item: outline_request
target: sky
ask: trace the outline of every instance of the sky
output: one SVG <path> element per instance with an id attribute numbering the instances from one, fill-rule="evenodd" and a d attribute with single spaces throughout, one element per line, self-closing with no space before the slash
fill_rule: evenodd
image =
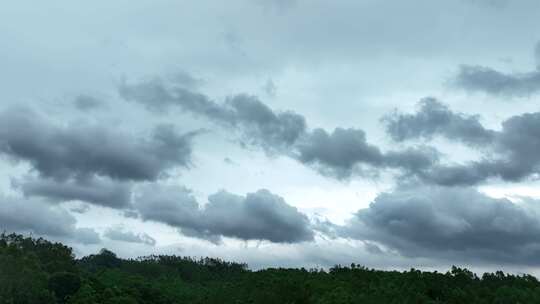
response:
<path id="1" fill-rule="evenodd" d="M 454 264 L 476 270 L 540 274 L 540 103 L 540 2 L 531 0 L 371 1 L 268 0 L 196 1 L 77 1 L 57 0 L 44 2 L 19 1 L 3 4 L 0 16 L 0 230 L 43 237 L 71 245 L 79 257 L 107 248 L 126 258 L 152 254 L 217 257 L 247 263 L 254 269 L 269 267 L 323 267 L 354 263 L 380 269 L 445 269 Z"/>

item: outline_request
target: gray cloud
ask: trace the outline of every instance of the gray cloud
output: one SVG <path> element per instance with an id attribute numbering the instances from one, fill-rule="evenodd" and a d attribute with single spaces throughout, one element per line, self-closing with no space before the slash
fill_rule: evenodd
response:
<path id="1" fill-rule="evenodd" d="M 416 172 L 416 175 L 425 181 L 442 185 L 471 185 L 483 182 L 490 178 L 500 178 L 506 181 L 519 181 L 540 174 L 540 156 L 536 152 L 540 147 L 540 139 L 537 135 L 540 130 L 540 112 L 527 113 L 510 117 L 502 123 L 502 129 L 498 131 L 486 129 L 480 124 L 478 116 L 471 116 L 453 112 L 435 100 L 429 99 L 421 102 L 421 108 L 417 114 L 394 114 L 386 118 L 387 130 L 394 139 L 402 141 L 421 137 L 431 139 L 435 134 L 453 140 L 458 140 L 484 153 L 481 159 L 463 164 L 449 165 L 442 165 L 437 163 Z"/>
<path id="2" fill-rule="evenodd" d="M 266 151 L 271 152 L 285 148 L 291 145 L 305 132 L 306 124 L 303 116 L 290 112 L 275 112 L 253 96 L 242 94 L 227 98 L 224 104 L 219 104 L 209 98 L 205 95 L 191 90 L 177 83 L 169 84 L 154 78 L 154 80 L 133 84 L 123 83 L 118 89 L 123 98 L 143 104 L 149 110 L 155 112 L 163 112 L 171 106 L 178 106 L 183 110 L 207 118 L 216 123 L 239 130 L 243 137 L 242 139 L 252 144 L 263 147 Z"/>
<path id="3" fill-rule="evenodd" d="M 416 172 L 430 167 L 438 161 L 439 154 L 435 149 L 424 147 L 411 148 L 400 151 L 389 151 L 385 153 L 381 152 L 378 147 L 367 143 L 364 131 L 357 129 L 348 129 L 336 128 L 331 134 L 322 129 L 315 129 L 304 137 L 297 145 L 297 152 L 296 158 L 303 163 L 310 165 L 314 165 L 322 172 L 341 178 L 347 178 L 356 173 L 362 174 L 365 168 L 362 167 L 383 169 L 388 168 L 396 168 L 401 170 L 407 174 Z"/>
<path id="4" fill-rule="evenodd" d="M 390 151 L 385 153 L 384 158 L 385 166 L 392 168 L 397 168 L 407 175 L 415 175 L 435 165 L 439 162 L 440 154 L 435 148 L 427 146 L 416 146 L 418 147 L 409 148 L 399 151 Z"/>
<path id="5" fill-rule="evenodd" d="M 100 100 L 92 96 L 86 95 L 78 95 L 73 102 L 76 108 L 82 111 L 87 111 L 95 109 L 103 106 L 103 102 Z"/>
<path id="6" fill-rule="evenodd" d="M 55 202 L 64 201 L 79 200 L 102 206 L 121 209 L 129 206 L 131 198 L 131 185 L 128 183 L 118 182 L 103 178 L 97 178 L 77 179 L 61 181 L 49 178 L 41 178 L 27 177 L 20 179 L 14 179 L 11 184 L 16 188 L 21 190 L 25 196 L 29 197 L 34 196 L 46 198 Z"/>
<path id="7" fill-rule="evenodd" d="M 499 154 L 504 155 L 503 159 L 493 164 L 497 166 L 499 173 L 503 179 L 516 181 L 534 173 L 538 173 L 540 169 L 540 156 L 537 152 L 540 148 L 540 138 L 538 135 L 540 131 L 540 112 L 534 112 L 511 117 L 502 123 L 502 130 L 499 134 L 497 140 L 494 150 Z"/>
<path id="8" fill-rule="evenodd" d="M 468 115 L 460 113 L 454 113 L 445 105 L 434 98 L 424 98 L 419 103 L 419 110 L 414 114 L 405 114 L 396 112 L 386 116 L 382 120 L 386 125 L 387 133 L 396 141 L 402 141 L 419 138 L 430 139 L 436 135 L 440 135 L 452 140 L 459 140 L 467 144 L 474 145 L 481 145 L 490 144 L 494 138 L 495 132 L 484 128 L 480 122 L 480 117 L 476 115 Z"/>
<path id="9" fill-rule="evenodd" d="M 540 156 L 537 152 L 540 148 L 540 139 L 538 135 L 540 131 L 540 112 L 535 112 L 514 116 L 506 120 L 502 124 L 502 130 L 497 133 L 496 141 L 493 146 L 493 151 L 496 155 L 495 159 L 484 160 L 477 165 L 481 167 L 492 175 L 496 175 L 504 180 L 511 181 L 518 181 L 531 176 L 537 176 L 540 172 Z"/>
<path id="10" fill-rule="evenodd" d="M 156 244 L 156 240 L 147 234 L 145 233 L 139 233 L 137 234 L 131 231 L 127 231 L 121 227 L 114 227 L 106 229 L 104 233 L 105 237 L 112 240 L 119 241 L 134 243 L 139 243 L 148 245 L 153 246 Z"/>
<path id="11" fill-rule="evenodd" d="M 537 212 L 536 201 L 532 204 L 525 201 L 520 204 L 513 203 L 506 199 L 494 199 L 470 188 L 424 187 L 414 187 L 407 189 L 398 189 L 392 192 L 381 194 L 370 204 L 369 208 L 360 210 L 346 225 L 340 228 L 340 235 L 356 239 L 369 240 L 397 250 L 405 256 L 414 257 L 418 256 L 465 261 L 473 261 L 485 263 L 540 264 L 540 222 Z"/>
<path id="12" fill-rule="evenodd" d="M 127 100 L 138 102 L 150 110 L 161 112 L 174 105 L 187 112 L 207 118 L 211 121 L 237 130 L 243 142 L 252 145 L 262 147 L 266 152 L 286 155 L 315 168 L 324 174 L 346 179 L 355 173 L 366 171 L 361 167 L 376 168 L 395 168 L 407 171 L 416 171 L 437 161 L 438 157 L 434 149 L 414 149 L 384 153 L 377 147 L 368 143 L 364 130 L 337 128 L 330 133 L 320 128 L 308 130 L 305 118 L 301 115 L 290 111 L 276 112 L 260 101 L 257 97 L 248 95 L 238 95 L 227 98 L 223 104 L 219 104 L 200 93 L 194 92 L 177 83 L 168 83 L 158 80 L 154 80 L 133 84 L 123 83 L 119 89 L 121 96 Z"/>
<path id="13" fill-rule="evenodd" d="M 445 186 L 469 186 L 484 182 L 490 178 L 498 176 L 497 165 L 486 160 L 482 161 L 472 161 L 465 164 L 437 165 L 417 173 L 416 177 L 419 177 L 424 183 L 435 184 Z"/>
<path id="14" fill-rule="evenodd" d="M 309 164 L 318 164 L 331 169 L 338 176 L 343 177 L 350 176 L 351 172 L 358 163 L 365 163 L 378 167 L 382 165 L 384 161 L 383 156 L 378 147 L 370 145 L 366 141 L 365 131 L 355 129 L 348 129 L 336 128 L 331 134 L 322 129 L 315 129 L 298 144 L 298 158 L 301 162 Z"/>
<path id="15" fill-rule="evenodd" d="M 247 240 L 267 240 L 280 243 L 293 243 L 305 241 L 312 241 L 314 236 L 308 218 L 294 207 L 290 206 L 280 197 L 265 190 L 260 190 L 254 193 L 248 193 L 245 197 L 221 191 L 208 197 L 208 202 L 202 210 L 190 191 L 181 187 L 169 187 L 150 185 L 142 190 L 133 203 L 143 219 L 164 223 L 181 229 L 182 233 L 191 236 L 219 242 L 221 236 Z"/>
<path id="16" fill-rule="evenodd" d="M 163 125 L 156 127 L 150 138 L 139 138 L 114 132 L 110 128 L 73 125 L 66 127 L 57 126 L 28 110 L 18 109 L 11 109 L 0 113 L 0 152 L 14 159 L 28 161 L 35 170 L 39 172 L 41 176 L 54 178 L 58 180 L 65 180 L 69 178 L 85 178 L 97 175 L 120 180 L 155 180 L 172 167 L 186 167 L 190 165 L 191 147 L 191 140 L 196 133 L 178 134 L 171 126 Z"/>
<path id="17" fill-rule="evenodd" d="M 540 91 L 540 43 L 538 43 L 534 50 L 534 55 L 537 62 L 537 66 L 535 70 L 524 73 L 504 73 L 491 68 L 477 65 L 460 65 L 458 73 L 453 81 L 453 85 L 471 92 L 483 92 L 489 94 L 510 97 L 519 97 L 532 95 Z"/>
<path id="18" fill-rule="evenodd" d="M 28 200 L 0 195 L 0 229 L 10 232 L 28 233 L 32 233 L 37 235 L 72 241 L 85 244 L 93 244 L 101 242 L 99 236 L 93 229 L 76 227 L 76 221 L 73 216 L 63 209 L 37 200 Z"/>
<path id="19" fill-rule="evenodd" d="M 193 109 L 194 112 L 211 116 L 229 115 L 223 113 L 222 109 L 214 102 L 208 99 L 205 95 L 193 92 L 190 87 L 185 85 L 184 76 L 173 83 L 176 85 L 170 89 L 166 87 L 163 80 L 157 78 L 136 84 L 129 84 L 125 82 L 121 83 L 118 89 L 119 94 L 126 100 L 137 102 L 145 106 L 148 110 L 159 113 L 165 112 L 172 106 L 176 105 L 182 107 Z"/>
<path id="20" fill-rule="evenodd" d="M 267 150 L 271 151 L 289 147 L 294 144 L 305 131 L 306 127 L 305 117 L 289 111 L 276 113 L 256 98 L 257 97 L 246 95 L 238 95 L 225 100 L 228 106 L 233 108 L 234 116 L 233 125 L 239 125 L 245 134 L 245 140 L 256 145 L 260 145 Z"/>
<path id="21" fill-rule="evenodd" d="M 488 67 L 473 65 L 461 65 L 458 73 L 454 82 L 456 86 L 471 92 L 482 92 L 494 95 L 498 95 L 508 97 L 519 96 L 529 96 L 540 91 L 540 70 L 524 73 L 503 73 Z"/>

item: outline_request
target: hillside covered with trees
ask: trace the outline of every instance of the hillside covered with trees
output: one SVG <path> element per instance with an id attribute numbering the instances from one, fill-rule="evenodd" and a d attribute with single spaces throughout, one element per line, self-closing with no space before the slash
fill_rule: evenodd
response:
<path id="1" fill-rule="evenodd" d="M 76 259 L 71 248 L 59 243 L 53 243 L 41 238 L 37 239 L 14 234 L 1 234 L 0 239 L 0 304 L 47 304 L 51 303 L 90 304 L 96 303 L 111 304 L 222 303 L 536 303 L 540 303 L 540 282 L 531 275 L 516 276 L 501 272 L 486 273 L 479 277 L 466 269 L 454 267 L 446 273 L 420 271 L 413 269 L 404 272 L 372 270 L 353 264 L 347 267 L 336 266 L 326 271 L 318 269 L 269 269 L 253 271 L 244 264 L 232 263 L 212 258 L 197 259 L 186 257 L 156 255 L 132 259 L 120 259 L 113 252 L 103 249 L 97 254 Z"/>

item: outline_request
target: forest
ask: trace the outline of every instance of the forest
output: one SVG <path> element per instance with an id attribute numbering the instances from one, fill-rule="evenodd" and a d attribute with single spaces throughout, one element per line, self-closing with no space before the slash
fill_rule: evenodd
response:
<path id="1" fill-rule="evenodd" d="M 219 303 L 433 303 L 540 303 L 540 283 L 534 276 L 506 274 L 500 271 L 493 273 L 485 273 L 480 277 L 466 269 L 453 267 L 445 273 L 437 272 L 427 272 L 414 269 L 407 271 L 380 271 L 353 264 L 346 266 L 337 265 L 329 269 L 294 269 L 276 268 L 253 271 L 245 264 L 233 263 L 213 258 L 198 258 L 162 255 L 155 255 L 131 259 L 121 259 L 108 249 L 102 249 L 99 253 L 76 259 L 71 247 L 43 239 L 3 233 L 0 237 L 0 304 L 102 304 L 120 304 Z"/>

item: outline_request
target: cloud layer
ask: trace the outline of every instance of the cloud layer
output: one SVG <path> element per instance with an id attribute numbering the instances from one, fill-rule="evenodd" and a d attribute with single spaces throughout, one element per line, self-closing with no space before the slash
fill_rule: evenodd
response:
<path id="1" fill-rule="evenodd" d="M 200 246 L 199 255 L 215 254 L 232 258 L 260 255 L 277 266 L 304 261 L 314 265 L 375 260 L 386 268 L 415 266 L 416 261 L 468 260 L 535 265 L 536 229 L 534 202 L 518 203 L 491 199 L 469 187 L 486 186 L 514 194 L 534 193 L 540 172 L 540 116 L 534 102 L 540 90 L 540 43 L 535 48 L 536 64 L 530 54 L 534 28 L 540 28 L 539 0 L 387 1 L 309 1 L 273 0 L 210 2 L 138 1 L 125 2 L 96 0 L 91 2 L 61 0 L 28 5 L 16 0 L 2 6 L 0 19 L 10 26 L 0 28 L 0 81 L 3 85 L 0 100 L 0 193 L 12 195 L 0 199 L 0 229 L 37 233 L 57 238 L 95 242 L 98 230 L 107 243 L 130 256 L 164 250 L 150 245 L 168 246 L 177 241 L 189 256 L 193 244 Z M 366 205 L 379 190 L 393 188 L 399 188 L 378 197 L 371 207 L 351 216 L 350 211 Z M 422 96 L 444 96 L 444 103 L 430 97 L 422 100 L 415 112 L 400 112 Z M 497 234 L 509 245 L 494 242 Z M 448 73 L 457 67 L 448 87 Z M 197 137 L 201 127 L 212 131 Z M 354 218 L 348 225 L 340 226 L 349 216 Z M 191 190 L 167 185 L 187 185 Z M 458 113 L 456 105 L 469 108 Z M 256 243 L 261 248 L 244 248 Z"/>
<path id="2" fill-rule="evenodd" d="M 291 157 L 304 164 L 315 167 L 322 173 L 339 178 L 348 178 L 365 170 L 393 168 L 407 172 L 417 171 L 437 161 L 438 156 L 435 149 L 418 148 L 399 151 L 382 152 L 380 148 L 367 142 L 366 135 L 363 130 L 351 128 L 337 128 L 330 132 L 320 128 L 309 130 L 305 119 L 302 115 L 289 111 L 275 112 L 256 97 L 242 94 L 227 98 L 223 104 L 216 103 L 205 95 L 194 91 L 177 82 L 168 82 L 155 79 L 133 84 L 123 83 L 119 88 L 120 94 L 124 99 L 142 104 L 148 109 L 158 113 L 175 106 L 186 112 L 206 118 L 213 122 L 230 128 L 239 133 L 241 141 L 248 144 L 261 147 L 267 152 L 272 154 L 277 153 Z"/>

